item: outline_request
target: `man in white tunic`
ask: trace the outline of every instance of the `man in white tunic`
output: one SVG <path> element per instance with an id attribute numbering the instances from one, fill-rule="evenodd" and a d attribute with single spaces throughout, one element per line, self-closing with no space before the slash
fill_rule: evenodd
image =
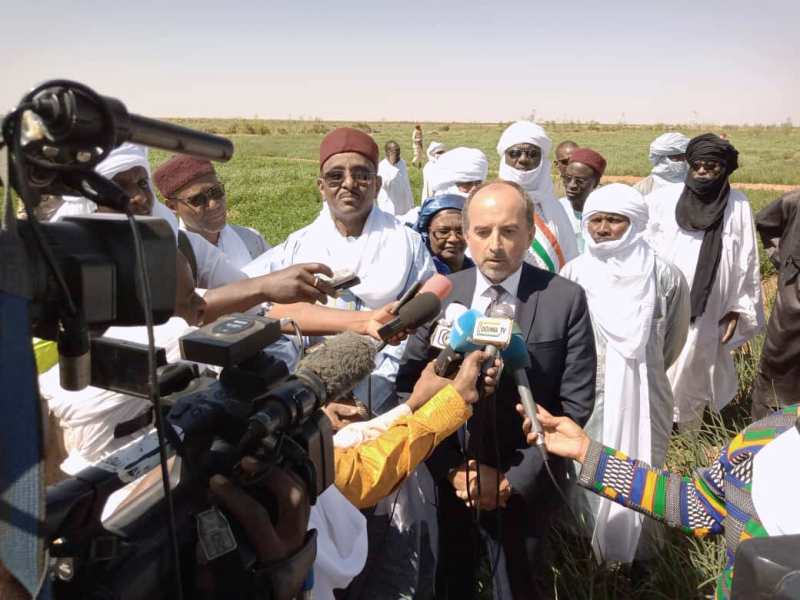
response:
<path id="1" fill-rule="evenodd" d="M 385 146 L 385 157 L 378 166 L 378 174 L 381 179 L 381 187 L 378 197 L 377 202 L 380 209 L 392 215 L 402 215 L 414 208 L 414 200 L 410 185 L 406 163 L 401 157 L 400 145 L 393 141 L 389 141 Z"/>
<path id="2" fill-rule="evenodd" d="M 423 168 L 423 174 L 422 172 L 423 181 L 420 202 L 421 205 L 425 200 L 433 195 L 433 190 L 431 186 L 431 182 L 432 172 L 440 156 L 448 150 L 446 146 L 443 142 L 432 141 L 428 147 L 426 153 L 428 160 Z"/>
<path id="3" fill-rule="evenodd" d="M 175 155 L 157 169 L 154 174 L 153 179 L 167 206 L 177 214 L 181 229 L 197 233 L 221 251 L 235 267 L 239 269 L 267 250 L 269 246 L 261 235 L 255 229 L 227 223 L 227 199 L 224 185 L 218 180 L 213 164 L 207 160 L 184 155 Z"/>
<path id="4" fill-rule="evenodd" d="M 690 139 L 681 133 L 669 132 L 658 137 L 650 144 L 649 159 L 652 165 L 651 173 L 634 186 L 642 195 L 646 196 L 658 189 L 671 183 L 683 183 L 688 170 L 685 153 Z"/>
<path id="5" fill-rule="evenodd" d="M 499 178 L 519 184 L 527 193 L 534 203 L 536 234 L 526 261 L 540 268 L 556 273 L 570 260 L 578 254 L 576 241 L 566 213 L 555 197 L 550 172 L 550 164 L 547 158 L 552 142 L 540 126 L 529 121 L 518 121 L 510 126 L 503 132 L 497 145 L 497 152 L 500 157 Z"/>
<path id="6" fill-rule="evenodd" d="M 561 275 L 581 285 L 586 292 L 595 335 L 598 369 L 594 410 L 585 427 L 590 436 L 655 466 L 663 466 L 672 426 L 673 395 L 666 371 L 684 348 L 689 322 L 689 288 L 679 269 L 656 255 L 644 238 L 648 217 L 647 206 L 641 194 L 627 185 L 611 184 L 593 192 L 585 203 L 582 221 L 587 250 L 562 270 Z M 630 562 L 634 559 L 642 530 L 642 516 L 586 491 L 576 490 L 576 503 L 585 516 L 597 558 L 601 560 Z"/>
<path id="7" fill-rule="evenodd" d="M 691 140 L 686 151 L 689 172 L 684 183 L 665 186 L 647 197 L 650 214 L 649 238 L 658 255 L 674 264 L 682 271 L 691 289 L 691 323 L 685 348 L 668 373 L 675 400 L 675 420 L 685 429 L 699 426 L 706 405 L 718 412 L 735 397 L 738 382 L 731 351 L 757 335 L 765 327 L 760 282 L 760 271 L 753 218 L 749 202 L 743 193 L 730 187 L 728 177 L 738 166 L 738 153 L 730 143 L 712 134 L 704 134 Z"/>

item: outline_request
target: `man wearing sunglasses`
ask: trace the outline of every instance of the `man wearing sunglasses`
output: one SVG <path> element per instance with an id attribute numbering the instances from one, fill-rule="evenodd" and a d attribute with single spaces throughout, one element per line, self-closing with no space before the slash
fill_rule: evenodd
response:
<path id="1" fill-rule="evenodd" d="M 570 260 L 578 254 L 574 235 L 567 215 L 555 196 L 547 157 L 551 146 L 551 142 L 545 131 L 538 125 L 529 121 L 518 121 L 510 126 L 503 132 L 497 145 L 497 152 L 500 157 L 499 178 L 520 185 L 533 201 L 535 213 L 535 235 L 526 261 L 537 267 L 556 273 Z"/>
<path id="2" fill-rule="evenodd" d="M 197 233 L 219 249 L 236 268 L 240 268 L 267 250 L 269 246 L 261 235 L 254 229 L 227 223 L 227 203 L 224 185 L 218 179 L 213 165 L 210 161 L 183 155 L 175 155 L 157 169 L 154 174 L 154 181 L 169 208 L 177 214 L 182 229 Z"/>
<path id="3" fill-rule="evenodd" d="M 692 138 L 685 150 L 689 171 L 683 184 L 667 185 L 648 196 L 650 216 L 650 241 L 659 256 L 679 267 L 690 286 L 691 307 L 689 332 L 683 351 L 668 372 L 675 401 L 675 419 L 684 430 L 699 427 L 705 407 L 719 411 L 733 399 L 737 392 L 737 378 L 731 351 L 756 336 L 765 325 L 761 294 L 759 261 L 752 212 L 747 198 L 742 192 L 731 188 L 728 177 L 738 168 L 738 152 L 729 142 L 709 133 Z"/>
<path id="4" fill-rule="evenodd" d="M 563 172 L 562 180 L 566 195 L 558 200 L 566 213 L 576 240 L 577 249 L 580 254 L 584 253 L 585 243 L 581 224 L 583 208 L 588 197 L 597 187 L 604 173 L 606 166 L 606 159 L 597 152 L 589 148 L 578 148 L 571 153 Z"/>

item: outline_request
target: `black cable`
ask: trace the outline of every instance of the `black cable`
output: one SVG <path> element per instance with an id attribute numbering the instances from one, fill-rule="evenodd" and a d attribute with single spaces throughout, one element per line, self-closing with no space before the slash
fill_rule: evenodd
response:
<path id="1" fill-rule="evenodd" d="M 183 600 L 183 593 L 180 563 L 180 554 L 174 510 L 174 506 L 166 447 L 162 409 L 162 404 L 158 385 L 150 286 L 142 241 L 138 225 L 129 208 L 126 215 L 132 231 L 135 254 L 138 265 L 139 284 L 148 340 L 148 377 L 150 392 L 150 399 L 154 406 L 155 423 L 159 445 L 159 450 L 161 473 L 168 514 L 168 524 L 176 572 L 176 599 Z"/>

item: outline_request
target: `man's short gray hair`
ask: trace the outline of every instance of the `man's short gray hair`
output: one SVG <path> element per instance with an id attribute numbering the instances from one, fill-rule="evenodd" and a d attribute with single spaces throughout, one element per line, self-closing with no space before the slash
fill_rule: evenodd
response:
<path id="1" fill-rule="evenodd" d="M 517 183 L 498 179 L 490 181 L 487 181 L 474 188 L 469 194 L 465 202 L 462 213 L 462 217 L 464 230 L 468 230 L 469 226 L 468 217 L 468 208 L 473 198 L 484 189 L 491 186 L 504 185 L 512 188 L 518 193 L 520 200 L 524 203 L 525 207 L 526 220 L 530 228 L 534 228 L 534 204 L 528 193 Z"/>

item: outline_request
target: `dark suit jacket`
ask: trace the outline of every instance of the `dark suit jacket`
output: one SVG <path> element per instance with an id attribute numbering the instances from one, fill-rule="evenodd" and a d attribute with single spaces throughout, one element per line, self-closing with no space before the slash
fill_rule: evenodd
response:
<path id="1" fill-rule="evenodd" d="M 594 407 L 596 369 L 596 356 L 592 326 L 583 289 L 571 281 L 524 263 L 517 295 L 518 301 L 516 320 L 527 342 L 532 365 L 527 371 L 535 401 L 555 415 L 567 415 L 582 426 L 588 419 Z M 514 408 L 519 398 L 510 372 L 503 374 L 494 400 L 485 400 L 478 403 L 465 431 L 452 435 L 437 448 L 427 462 L 434 478 L 440 481 L 453 469 L 474 456 L 482 463 L 497 467 L 505 473 L 514 490 L 530 502 L 540 486 L 536 484 L 543 466 L 538 449 L 527 446 L 521 427 L 521 419 Z M 428 345 L 433 326 L 419 328 L 409 340 L 397 377 L 397 390 L 400 395 L 409 394 L 425 365 L 439 353 Z M 467 307 L 471 305 L 476 283 L 476 268 L 471 268 L 449 276 L 453 284 L 453 290 L 443 305 L 442 314 L 450 303 L 457 302 Z M 565 466 L 562 462 L 555 470 L 563 477 Z"/>

